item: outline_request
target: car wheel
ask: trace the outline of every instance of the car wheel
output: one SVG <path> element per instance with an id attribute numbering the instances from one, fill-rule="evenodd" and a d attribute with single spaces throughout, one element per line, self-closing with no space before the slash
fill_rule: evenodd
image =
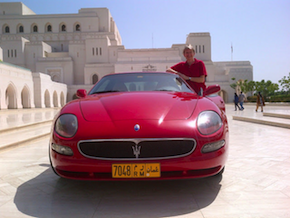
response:
<path id="1" fill-rule="evenodd" d="M 225 167 L 223 167 L 221 171 L 215 175 L 213 176 L 220 176 L 224 173 Z"/>

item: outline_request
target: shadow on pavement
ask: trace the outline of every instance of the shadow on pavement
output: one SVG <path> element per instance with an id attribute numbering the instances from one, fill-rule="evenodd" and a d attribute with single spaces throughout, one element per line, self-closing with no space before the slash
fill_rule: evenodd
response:
<path id="1" fill-rule="evenodd" d="M 181 215 L 191 213 L 210 205 L 215 199 L 219 192 L 221 187 L 220 182 L 223 176 L 216 176 L 204 179 L 188 180 L 154 181 L 128 181 L 124 182 L 114 181 L 107 182 L 85 181 L 78 181 L 59 178 L 49 168 L 36 177 L 24 183 L 18 187 L 14 200 L 19 211 L 29 216 L 44 218 L 45 217 L 147 217 L 164 217 Z M 50 167 L 46 164 L 45 167 Z"/>

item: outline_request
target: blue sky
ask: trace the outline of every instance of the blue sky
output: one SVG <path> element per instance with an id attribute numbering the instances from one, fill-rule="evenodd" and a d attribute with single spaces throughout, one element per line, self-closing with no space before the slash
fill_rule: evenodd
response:
<path id="1" fill-rule="evenodd" d="M 253 66 L 254 76 L 254 81 L 269 80 L 276 83 L 285 76 L 289 76 L 290 68 L 290 0 L 178 0 L 84 0 L 80 1 L 64 0 L 51 0 L 47 1 L 31 0 L 22 0 L 22 2 L 37 14 L 54 14 L 77 13 L 80 8 L 105 7 L 109 9 L 116 23 L 122 38 L 122 43 L 127 49 L 142 48 L 168 48 L 175 44 L 185 43 L 187 34 L 194 32 L 209 32 L 211 36 L 212 48 L 212 61 L 231 61 L 231 43 L 233 46 L 233 61 L 250 61 Z M 16 2 L 13 0 L 0 0 L 0 2 Z"/>

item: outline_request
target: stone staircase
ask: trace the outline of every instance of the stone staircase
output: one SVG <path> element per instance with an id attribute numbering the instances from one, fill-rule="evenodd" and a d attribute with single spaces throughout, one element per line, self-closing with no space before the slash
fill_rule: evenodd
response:
<path id="1" fill-rule="evenodd" d="M 290 129 L 290 114 L 269 112 L 264 112 L 263 111 L 262 116 L 253 117 L 249 116 L 245 116 L 233 115 L 233 120 L 245 121 L 248 122 L 261 124 L 266 125 L 279 127 L 286 128 Z"/>
<path id="2" fill-rule="evenodd" d="M 49 136 L 51 130 L 53 118 L 59 109 L 51 108 L 53 109 L 24 109 L 0 111 L 0 151 L 13 147 L 18 146 Z"/>

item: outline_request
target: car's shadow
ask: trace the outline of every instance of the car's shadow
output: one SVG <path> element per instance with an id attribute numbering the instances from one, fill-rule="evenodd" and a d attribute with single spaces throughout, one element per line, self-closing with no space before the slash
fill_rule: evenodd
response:
<path id="1" fill-rule="evenodd" d="M 77 181 L 58 178 L 50 168 L 41 174 L 19 186 L 15 196 L 14 201 L 19 211 L 29 216 L 38 217 L 135 217 L 165 217 L 181 215 L 191 213 L 210 205 L 215 199 L 221 187 L 220 182 L 223 176 L 216 176 L 204 179 L 186 180 L 160 181 L 132 181 L 120 182 L 116 181 L 108 182 L 82 181 Z"/>

